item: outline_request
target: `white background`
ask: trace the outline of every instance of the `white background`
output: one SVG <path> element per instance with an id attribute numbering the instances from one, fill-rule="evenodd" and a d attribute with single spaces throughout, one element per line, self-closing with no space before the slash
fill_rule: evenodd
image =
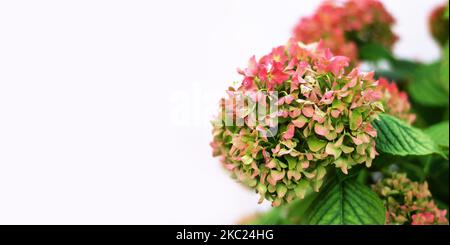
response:
<path id="1" fill-rule="evenodd" d="M 235 69 L 246 65 L 248 58 L 255 53 L 259 57 L 275 46 L 284 44 L 300 16 L 312 13 L 319 1 L 203 0 L 179 1 L 0 1 L 0 224 L 231 224 L 244 215 L 268 208 L 269 204 L 257 205 L 258 195 L 244 189 L 228 177 L 216 159 L 211 157 L 209 120 L 219 98 L 232 81 L 239 79 Z M 431 9 L 444 0 L 392 0 L 383 1 L 397 19 L 396 32 L 401 38 L 394 51 L 399 56 L 424 60 L 431 60 L 439 56 L 439 51 L 428 34 L 426 19 Z"/>

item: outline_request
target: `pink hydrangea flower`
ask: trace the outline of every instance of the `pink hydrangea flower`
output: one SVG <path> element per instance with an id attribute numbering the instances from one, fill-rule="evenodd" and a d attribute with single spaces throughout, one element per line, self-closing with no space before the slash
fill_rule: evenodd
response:
<path id="1" fill-rule="evenodd" d="M 378 0 L 349 0 L 341 4 L 335 1 L 327 1 L 322 4 L 312 16 L 302 18 L 295 27 L 293 33 L 293 37 L 297 40 L 306 43 L 315 42 L 321 40 L 324 42 L 325 46 L 330 48 L 333 53 L 337 55 L 343 55 L 355 62 L 358 58 L 358 45 L 366 43 L 376 43 L 381 45 L 390 50 L 398 37 L 390 30 L 395 21 Z"/>
<path id="2" fill-rule="evenodd" d="M 371 124 L 381 110 L 378 99 L 366 96 L 366 92 L 376 90 L 377 83 L 373 77 L 373 73 L 362 73 L 356 68 L 347 73 L 349 58 L 342 56 L 334 56 L 322 42 L 306 45 L 291 39 L 286 45 L 274 48 L 271 52 L 258 60 L 252 57 L 247 68 L 238 70 L 243 77 L 241 85 L 236 88 L 231 88 L 227 91 L 228 97 L 221 100 L 219 115 L 213 124 L 213 152 L 236 180 L 257 191 L 261 197 L 260 201 L 267 199 L 275 206 L 299 198 L 303 198 L 308 188 L 318 191 L 322 184 L 327 171 L 331 168 L 337 168 L 345 174 L 355 165 L 364 164 L 369 167 L 377 154 L 374 140 L 376 133 Z M 269 107 L 275 104 L 278 110 L 263 116 L 255 113 L 261 108 Z"/>

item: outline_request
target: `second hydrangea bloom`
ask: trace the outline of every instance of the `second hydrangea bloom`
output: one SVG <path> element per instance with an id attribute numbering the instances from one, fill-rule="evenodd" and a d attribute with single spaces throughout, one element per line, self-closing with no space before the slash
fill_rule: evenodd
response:
<path id="1" fill-rule="evenodd" d="M 427 182 L 421 183 L 412 181 L 407 178 L 406 174 L 397 173 L 393 173 L 390 178 L 386 178 L 371 187 L 384 201 L 387 209 L 386 216 L 386 224 L 405 224 L 420 225 L 443 224 L 448 224 L 448 221 L 446 217 L 446 210 L 440 210 L 432 200 L 430 191 L 429 191 Z"/>
<path id="2" fill-rule="evenodd" d="M 293 35 L 298 41 L 307 42 L 314 42 L 319 40 L 323 40 L 327 46 L 337 55 L 344 55 L 348 57 L 353 61 L 357 61 L 358 57 L 358 50 L 359 46 L 369 43 L 375 43 L 384 47 L 389 50 L 397 39 L 396 35 L 392 32 L 391 28 L 394 23 L 394 18 L 390 15 L 379 1 L 373 0 L 350 0 L 343 3 L 335 1 L 327 1 L 320 5 L 316 12 L 311 16 L 302 18 L 294 29 Z"/>
<path id="3" fill-rule="evenodd" d="M 411 105 L 409 101 L 408 96 L 404 91 L 400 91 L 397 86 L 395 82 L 389 83 L 385 78 L 379 78 L 379 84 L 377 89 L 381 94 L 381 100 L 386 113 L 394 116 L 410 124 L 414 122 L 416 118 L 415 114 L 411 112 Z"/>

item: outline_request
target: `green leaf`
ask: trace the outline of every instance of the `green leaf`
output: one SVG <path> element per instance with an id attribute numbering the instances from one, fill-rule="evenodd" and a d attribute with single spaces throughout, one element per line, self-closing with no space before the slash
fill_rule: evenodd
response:
<path id="1" fill-rule="evenodd" d="M 396 70 L 392 70 L 375 68 L 375 76 L 378 80 L 381 77 L 391 81 L 395 81 L 396 83 L 400 83 L 404 81 L 406 76 L 405 74 Z"/>
<path id="2" fill-rule="evenodd" d="M 445 121 L 434 125 L 426 129 L 425 132 L 430 138 L 434 140 L 434 142 L 440 146 L 447 147 L 448 149 L 449 145 L 449 121 Z"/>
<path id="3" fill-rule="evenodd" d="M 414 74 L 412 74 L 418 67 L 422 65 L 420 63 L 413 61 L 401 59 L 394 59 L 390 62 L 392 67 L 392 72 L 397 73 L 403 77 L 404 78 L 408 78 L 412 76 Z"/>
<path id="4" fill-rule="evenodd" d="M 359 55 L 360 59 L 368 61 L 391 60 L 393 59 L 391 52 L 381 45 L 376 43 L 364 43 L 359 49 Z"/>
<path id="5" fill-rule="evenodd" d="M 300 224 L 302 220 L 304 220 L 305 213 L 310 204 L 315 198 L 319 193 L 309 190 L 304 199 L 298 199 L 294 200 L 290 203 L 283 204 L 282 206 L 272 208 L 268 211 L 260 214 L 254 219 L 244 224 L 246 225 L 269 225 Z"/>
<path id="6" fill-rule="evenodd" d="M 448 20 L 449 18 L 449 4 L 447 1 L 447 5 L 446 10 L 444 16 L 444 18 Z"/>
<path id="7" fill-rule="evenodd" d="M 305 196 L 303 199 L 298 199 L 287 205 L 288 210 L 288 214 L 287 214 L 290 224 L 302 224 L 305 218 L 306 212 L 311 203 L 316 197 L 319 193 L 314 191 L 310 190 Z"/>
<path id="8" fill-rule="evenodd" d="M 273 208 L 269 211 L 265 213 L 261 214 L 261 216 L 254 220 L 253 220 L 246 224 L 251 225 L 274 225 L 289 224 L 288 220 L 287 219 L 287 211 L 284 205 L 279 207 Z"/>
<path id="9" fill-rule="evenodd" d="M 354 178 L 341 181 L 335 178 L 327 184 L 311 204 L 306 213 L 307 215 L 305 222 L 306 224 L 337 225 L 375 224 L 381 225 L 385 223 L 385 209 L 382 201 L 366 186 L 358 182 Z"/>
<path id="10" fill-rule="evenodd" d="M 448 86 L 443 84 L 445 83 L 441 81 L 441 63 L 432 63 L 434 64 L 421 65 L 413 72 L 412 81 L 408 88 L 409 94 L 414 101 L 422 105 L 429 106 L 447 106 L 449 101 L 448 96 Z"/>
<path id="11" fill-rule="evenodd" d="M 410 81 L 414 76 L 414 72 L 421 64 L 413 61 L 394 58 L 388 63 L 390 63 L 390 67 L 386 69 L 382 69 L 375 67 L 375 76 L 378 78 L 383 77 L 389 80 L 392 80 L 399 84 L 401 84 Z"/>
<path id="12" fill-rule="evenodd" d="M 376 143 L 376 147 L 379 152 L 402 156 L 411 155 L 427 155 L 435 153 L 443 155 L 442 154 L 441 150 L 429 136 L 419 129 L 415 128 L 392 116 L 385 114 L 380 114 L 379 120 L 374 120 L 373 125 L 377 131 Z"/>
<path id="13" fill-rule="evenodd" d="M 443 55 L 441 63 L 440 72 L 440 80 L 442 85 L 446 90 L 448 94 L 449 90 L 449 43 L 448 41 L 443 50 Z"/>

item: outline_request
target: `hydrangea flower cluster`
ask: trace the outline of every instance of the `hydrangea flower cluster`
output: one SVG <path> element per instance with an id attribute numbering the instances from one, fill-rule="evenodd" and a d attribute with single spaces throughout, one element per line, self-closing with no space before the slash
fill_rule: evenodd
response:
<path id="1" fill-rule="evenodd" d="M 392 177 L 384 179 L 371 187 L 382 199 L 384 199 L 387 210 L 386 217 L 386 224 L 410 224 L 414 225 L 437 224 L 448 224 L 448 221 L 446 217 L 447 210 L 439 210 L 431 198 L 431 194 L 428 188 L 428 184 L 426 182 L 422 183 L 414 182 L 407 178 L 406 174 L 397 173 L 393 173 Z"/>
<path id="2" fill-rule="evenodd" d="M 435 8 L 432 12 L 429 18 L 429 28 L 433 38 L 439 45 L 444 46 L 449 39 L 449 24 L 448 20 L 444 18 L 445 13 L 447 6 L 448 5 L 444 4 Z"/>
<path id="3" fill-rule="evenodd" d="M 408 98 L 407 94 L 403 91 L 399 91 L 397 84 L 393 82 L 389 83 L 385 78 L 378 78 L 379 85 L 377 89 L 381 94 L 381 100 L 386 113 L 394 116 L 405 121 L 410 124 L 414 122 L 416 118 L 415 114 L 411 112 L 411 105 Z"/>
<path id="4" fill-rule="evenodd" d="M 367 43 L 376 43 L 383 46 L 389 51 L 398 38 L 392 31 L 391 28 L 394 23 L 394 18 L 390 15 L 379 1 L 373 0 L 350 0 L 341 4 L 334 1 L 328 1 L 323 3 L 312 16 L 303 18 L 299 22 L 294 29 L 293 37 L 300 41 L 307 43 L 323 40 L 326 46 L 330 48 L 333 53 L 337 55 L 343 55 L 349 57 L 352 61 L 356 61 L 358 57 L 358 46 Z"/>
<path id="5" fill-rule="evenodd" d="M 358 164 L 365 164 L 368 168 L 377 154 L 374 139 L 377 134 L 371 123 L 383 109 L 373 72 L 364 74 L 356 68 L 349 72 L 344 71 L 349 64 L 349 58 L 342 56 L 334 56 L 321 42 L 307 45 L 291 40 L 286 45 L 275 48 L 258 61 L 252 56 L 246 69 L 238 70 L 244 77 L 241 85 L 236 89 L 232 88 L 228 89 L 228 97 L 221 100 L 221 109 L 217 119 L 213 123 L 213 154 L 219 157 L 224 166 L 237 180 L 254 189 L 261 195 L 260 202 L 267 198 L 274 207 L 297 198 L 303 198 L 307 189 L 311 186 L 314 191 L 319 191 L 329 167 L 339 168 L 346 175 L 349 169 Z M 257 109 L 273 103 L 278 109 L 261 117 L 252 116 Z M 224 118 L 231 118 L 234 124 L 230 125 Z M 243 94 L 247 95 L 248 101 L 242 103 Z M 270 96 L 259 96 L 264 93 Z"/>

